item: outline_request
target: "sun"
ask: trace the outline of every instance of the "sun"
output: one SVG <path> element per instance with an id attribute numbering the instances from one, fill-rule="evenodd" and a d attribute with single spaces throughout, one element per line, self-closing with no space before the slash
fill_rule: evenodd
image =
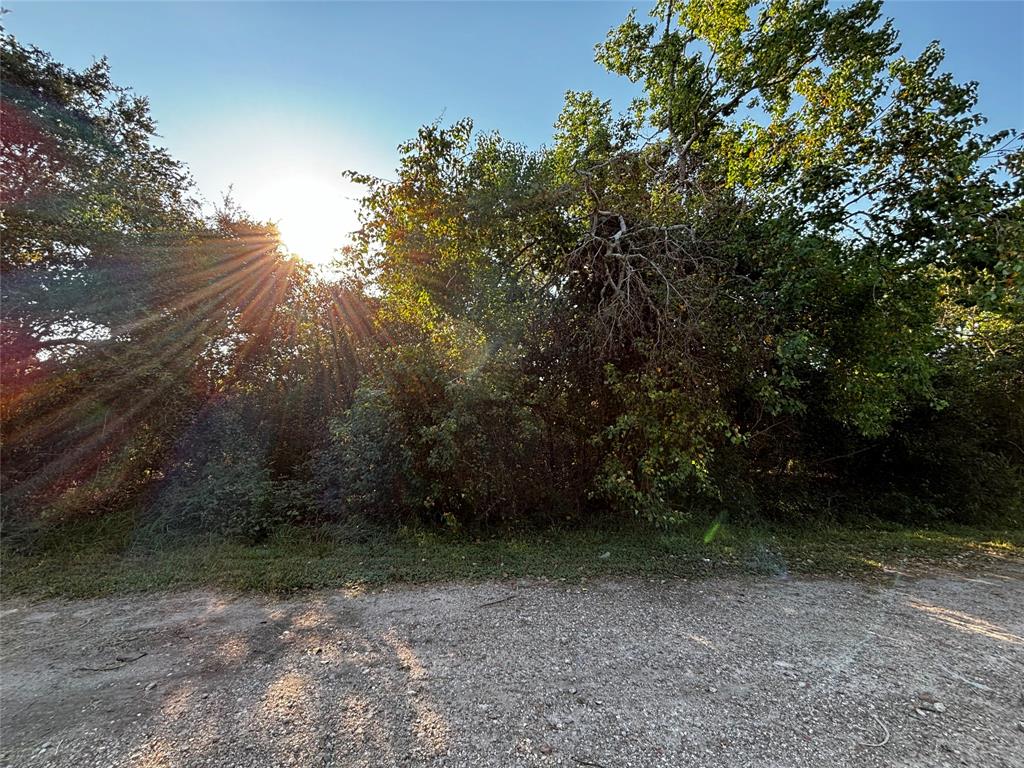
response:
<path id="1" fill-rule="evenodd" d="M 274 217 L 278 224 L 282 242 L 289 252 L 314 265 L 325 266 L 336 256 L 337 250 L 350 241 L 352 232 L 358 225 L 355 209 L 355 204 L 344 180 L 337 180 L 305 174 L 287 177 L 272 185 Z"/>

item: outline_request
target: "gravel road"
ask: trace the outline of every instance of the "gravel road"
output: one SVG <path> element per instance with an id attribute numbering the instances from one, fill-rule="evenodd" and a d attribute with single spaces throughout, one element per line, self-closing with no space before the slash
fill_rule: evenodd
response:
<path id="1" fill-rule="evenodd" d="M 823 580 L 713 579 L 663 582 L 603 580 L 579 585 L 537 581 L 316 592 L 285 599 L 200 592 L 39 603 L 3 602 L 0 766 L 106 766 L 588 766 L 602 768 L 633 766 L 858 766 L 1024 766 L 1024 564 L 1007 562 L 977 573 L 938 573 L 922 579 L 891 574 L 884 584 Z"/>

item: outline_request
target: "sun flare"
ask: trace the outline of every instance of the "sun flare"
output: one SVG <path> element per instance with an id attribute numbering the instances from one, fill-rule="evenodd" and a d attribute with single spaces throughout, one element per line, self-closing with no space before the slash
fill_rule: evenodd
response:
<path id="1" fill-rule="evenodd" d="M 274 207 L 282 242 L 291 253 L 314 265 L 322 266 L 327 264 L 336 256 L 338 249 L 350 241 L 350 235 L 357 225 L 354 203 L 342 182 L 307 175 L 290 177 L 273 186 Z"/>

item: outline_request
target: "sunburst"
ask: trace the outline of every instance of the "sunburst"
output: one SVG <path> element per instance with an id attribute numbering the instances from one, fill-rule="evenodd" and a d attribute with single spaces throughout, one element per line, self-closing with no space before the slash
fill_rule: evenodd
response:
<path id="1" fill-rule="evenodd" d="M 342 182 L 334 183 L 314 175 L 294 175 L 273 185 L 274 208 L 283 244 L 293 254 L 314 265 L 324 266 L 334 258 L 338 249 L 349 241 L 349 235 L 357 226 L 354 201 L 345 194 L 346 190 Z"/>

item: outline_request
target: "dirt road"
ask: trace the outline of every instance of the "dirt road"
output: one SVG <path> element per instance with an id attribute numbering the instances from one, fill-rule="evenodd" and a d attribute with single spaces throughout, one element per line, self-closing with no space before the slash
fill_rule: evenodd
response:
<path id="1" fill-rule="evenodd" d="M 605 581 L 576 585 L 518 582 L 313 593 L 287 600 L 200 592 L 37 604 L 6 602 L 2 610 L 2 766 L 393 766 L 828 766 L 1024 766 L 1024 564 L 1007 563 L 981 573 L 912 579 L 894 574 L 883 587 L 850 582 L 748 579 L 683 582 Z"/>

